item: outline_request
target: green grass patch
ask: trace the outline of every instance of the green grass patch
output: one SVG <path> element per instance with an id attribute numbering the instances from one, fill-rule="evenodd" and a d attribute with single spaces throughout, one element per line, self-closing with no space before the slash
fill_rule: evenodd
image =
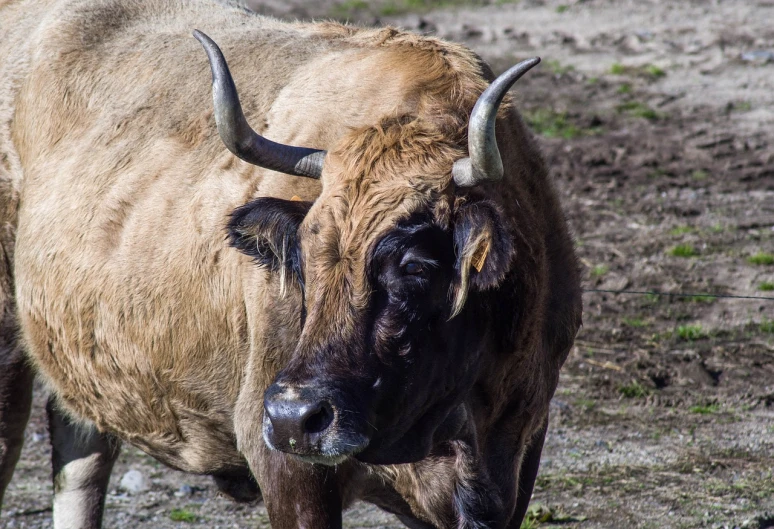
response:
<path id="1" fill-rule="evenodd" d="M 637 381 L 634 381 L 629 384 L 619 386 L 618 391 L 623 397 L 628 398 L 642 398 L 648 396 L 650 392 L 649 388 L 645 387 Z"/>
<path id="2" fill-rule="evenodd" d="M 644 319 L 640 318 L 631 318 L 625 317 L 622 319 L 622 323 L 627 326 L 633 328 L 641 328 L 645 327 L 649 325 Z"/>
<path id="3" fill-rule="evenodd" d="M 661 78 L 666 76 L 666 72 L 661 68 L 655 65 L 646 65 L 643 70 L 646 74 L 652 78 L 656 79 Z"/>
<path id="4" fill-rule="evenodd" d="M 555 60 L 549 60 L 545 62 L 546 67 L 555 75 L 562 75 L 570 72 L 576 69 L 571 65 L 562 65 L 560 61 L 553 59 Z"/>
<path id="5" fill-rule="evenodd" d="M 617 89 L 617 93 L 622 94 L 629 94 L 633 91 L 631 84 L 627 83 L 622 83 Z"/>
<path id="6" fill-rule="evenodd" d="M 696 295 L 688 297 L 688 301 L 695 303 L 712 303 L 719 299 L 711 295 Z"/>
<path id="7" fill-rule="evenodd" d="M 645 293 L 644 298 L 647 303 L 651 305 L 656 303 L 660 301 L 662 296 L 659 294 L 650 292 L 646 294 Z"/>
<path id="8" fill-rule="evenodd" d="M 343 19 L 347 19 L 353 16 L 358 12 L 370 9 L 369 8 L 369 3 L 364 0 L 346 0 L 331 7 L 329 11 L 329 15 L 334 18 Z"/>
<path id="9" fill-rule="evenodd" d="M 720 404 L 707 404 L 705 405 L 698 405 L 690 407 L 689 410 L 691 413 L 703 415 L 708 415 L 716 413 L 720 410 Z"/>
<path id="10" fill-rule="evenodd" d="M 691 174 L 691 178 L 696 181 L 702 181 L 707 179 L 709 175 L 707 171 L 703 170 L 694 170 Z"/>
<path id="11" fill-rule="evenodd" d="M 441 8 L 468 6 L 482 6 L 490 3 L 484 0 L 390 0 L 385 2 L 378 8 L 379 14 L 386 16 L 390 16 L 413 12 L 423 13 L 434 9 Z M 519 0 L 497 0 L 496 4 L 501 5 L 510 3 L 514 3 Z M 343 3 L 348 3 L 355 0 L 348 0 Z"/>
<path id="12" fill-rule="evenodd" d="M 556 7 L 556 12 L 560 14 L 564 13 L 569 10 L 569 6 L 567 5 L 560 5 Z"/>
<path id="13" fill-rule="evenodd" d="M 634 117 L 643 118 L 651 121 L 655 121 L 661 119 L 662 115 L 644 103 L 637 101 L 630 101 L 618 105 L 616 108 L 619 113 L 623 113 Z"/>
<path id="14" fill-rule="evenodd" d="M 760 265 L 767 266 L 774 265 L 774 254 L 769 253 L 765 252 L 759 252 L 753 255 L 752 255 L 747 258 L 748 263 L 755 265 Z"/>
<path id="15" fill-rule="evenodd" d="M 748 101 L 740 101 L 738 102 L 732 102 L 727 105 L 727 111 L 732 112 L 749 112 L 752 108 L 752 104 Z"/>
<path id="16" fill-rule="evenodd" d="M 680 244 L 668 250 L 668 254 L 674 257 L 688 258 L 693 257 L 699 255 L 695 248 L 689 244 Z"/>
<path id="17" fill-rule="evenodd" d="M 769 334 L 774 334 L 774 320 L 770 320 L 764 317 L 759 325 L 759 329 L 762 333 Z"/>
<path id="18" fill-rule="evenodd" d="M 626 66 L 620 63 L 615 63 L 611 65 L 610 72 L 613 75 L 625 75 L 643 77 L 651 80 L 655 80 L 666 76 L 665 70 L 655 65 L 649 64 L 638 66 Z"/>
<path id="19" fill-rule="evenodd" d="M 546 137 L 553 138 L 571 139 L 579 137 L 583 134 L 583 130 L 569 121 L 565 112 L 556 112 L 551 110 L 539 109 L 524 114 L 526 120 L 529 125 L 536 133 Z"/>
<path id="20" fill-rule="evenodd" d="M 669 235 L 674 236 L 680 236 L 694 232 L 695 228 L 688 226 L 680 226 L 673 228 L 669 231 Z"/>
<path id="21" fill-rule="evenodd" d="M 402 5 L 392 4 L 386 4 L 381 7 L 379 11 L 381 15 L 386 16 L 390 16 L 399 15 L 410 11 L 410 8 Z"/>
<path id="22" fill-rule="evenodd" d="M 772 282 L 764 281 L 758 285 L 758 290 L 767 292 L 774 291 L 774 282 Z"/>
<path id="23" fill-rule="evenodd" d="M 170 512 L 169 517 L 172 521 L 189 523 L 193 523 L 198 521 L 198 516 L 190 511 L 183 509 L 174 509 Z"/>
<path id="24" fill-rule="evenodd" d="M 586 412 L 592 411 L 598 406 L 597 402 L 591 399 L 578 399 L 575 404 Z"/>
<path id="25" fill-rule="evenodd" d="M 607 265 L 602 264 L 593 266 L 590 270 L 591 277 L 596 278 L 601 278 L 609 272 L 609 268 Z"/>
<path id="26" fill-rule="evenodd" d="M 522 522 L 520 526 L 520 529 L 535 529 L 539 526 L 539 522 L 529 516 L 529 512 L 527 514 Z"/>
<path id="27" fill-rule="evenodd" d="M 564 524 L 572 522 L 582 522 L 587 519 L 585 516 L 577 517 L 569 515 L 560 511 L 553 507 L 550 507 L 537 503 L 530 506 L 519 529 L 533 529 L 543 524 Z"/>
<path id="28" fill-rule="evenodd" d="M 696 324 L 679 325 L 676 330 L 676 334 L 679 339 L 685 341 L 694 341 L 702 338 L 706 336 L 706 334 L 703 329 L 701 325 Z"/>
<path id="29" fill-rule="evenodd" d="M 619 63 L 615 63 L 613 64 L 612 64 L 610 69 L 610 73 L 614 75 L 624 75 L 627 71 L 626 67 Z"/>

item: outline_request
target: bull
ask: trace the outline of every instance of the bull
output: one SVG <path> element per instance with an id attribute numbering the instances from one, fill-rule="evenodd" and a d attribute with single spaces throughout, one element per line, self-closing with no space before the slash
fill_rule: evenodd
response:
<path id="1" fill-rule="evenodd" d="M 341 510 L 359 498 L 395 514 L 409 527 L 520 527 L 538 470 L 551 397 L 581 321 L 579 278 L 572 241 L 540 153 L 505 92 L 538 60 L 525 61 L 495 79 L 485 62 L 463 46 L 390 28 L 366 29 L 332 23 L 285 23 L 230 5 L 201 0 L 185 3 L 110 0 L 0 1 L 0 248 L 0 327 L 0 493 L 5 489 L 18 459 L 36 372 L 51 390 L 48 413 L 54 462 L 54 527 L 100 527 L 109 474 L 123 440 L 172 467 L 214 477 L 221 488 L 239 500 L 264 498 L 273 527 L 341 527 Z M 241 101 L 218 41 L 229 58 L 242 95 Z"/>

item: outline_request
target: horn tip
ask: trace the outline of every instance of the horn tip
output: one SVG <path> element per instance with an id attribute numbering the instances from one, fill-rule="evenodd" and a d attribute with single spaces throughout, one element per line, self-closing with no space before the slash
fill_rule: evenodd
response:
<path id="1" fill-rule="evenodd" d="M 214 43 L 210 37 L 203 32 L 195 28 L 192 32 L 193 37 L 197 39 L 202 45 L 206 47 Z"/>
<path id="2" fill-rule="evenodd" d="M 522 66 L 527 70 L 528 70 L 539 64 L 541 61 L 541 57 L 536 56 L 536 57 L 529 58 L 525 60 L 520 63 L 520 66 Z"/>

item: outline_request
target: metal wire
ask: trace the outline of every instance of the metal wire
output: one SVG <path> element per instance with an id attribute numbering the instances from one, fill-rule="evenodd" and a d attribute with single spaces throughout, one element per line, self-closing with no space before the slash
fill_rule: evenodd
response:
<path id="1" fill-rule="evenodd" d="M 744 299 L 749 299 L 770 301 L 774 301 L 774 297 L 756 296 L 747 296 L 731 295 L 704 293 L 678 293 L 654 291 L 611 290 L 599 289 L 584 289 L 584 293 L 595 292 L 600 293 L 621 294 L 650 295 L 676 297 L 699 297 L 704 298 L 708 297 L 715 298 Z"/>

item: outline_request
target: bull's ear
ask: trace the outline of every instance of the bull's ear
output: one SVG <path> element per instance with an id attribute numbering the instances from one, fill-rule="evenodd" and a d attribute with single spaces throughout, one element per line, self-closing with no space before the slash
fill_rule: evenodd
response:
<path id="1" fill-rule="evenodd" d="M 480 290 L 495 288 L 504 280 L 512 265 L 515 253 L 512 237 L 502 210 L 495 203 L 488 200 L 479 200 L 461 205 L 455 214 L 454 229 L 454 242 L 456 258 L 456 281 L 452 315 L 456 315 L 462 309 L 469 289 Z"/>
<path id="2" fill-rule="evenodd" d="M 231 246 L 254 258 L 259 265 L 265 266 L 284 275 L 285 272 L 299 273 L 297 234 L 298 228 L 311 206 L 311 202 L 262 197 L 236 209 L 232 214 L 227 228 Z"/>

